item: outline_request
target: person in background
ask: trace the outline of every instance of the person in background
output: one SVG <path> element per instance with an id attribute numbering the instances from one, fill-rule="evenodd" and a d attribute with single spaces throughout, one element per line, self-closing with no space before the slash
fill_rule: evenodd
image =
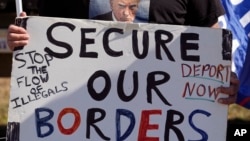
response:
<path id="1" fill-rule="evenodd" d="M 148 1 L 148 7 L 144 7 L 143 9 L 148 9 L 148 15 L 147 22 L 150 23 L 166 24 L 183 25 L 197 26 L 202 27 L 206 27 L 219 28 L 218 17 L 224 14 L 224 10 L 219 0 L 173 0 L 140 0 L 143 1 Z M 94 10 L 89 6 L 92 2 L 102 2 L 99 0 L 73 0 L 69 1 L 65 0 L 38 0 L 39 16 L 71 18 L 89 19 L 89 11 Z M 7 38 L 8 45 L 12 51 L 15 47 L 28 45 L 29 39 L 29 35 L 25 29 L 13 24 L 9 26 Z M 218 87 L 216 92 L 223 93 L 229 96 L 226 98 L 221 98 L 217 101 L 223 104 L 230 104 L 235 103 L 240 83 L 236 75 L 232 72 L 230 83 L 230 87 Z M 23 17 L 27 15 L 23 12 L 20 16 Z M 113 0 L 111 0 L 111 4 L 118 2 L 118 0 L 114 0 L 115 2 L 112 3 Z M 136 5 L 133 5 L 132 8 L 137 9 Z M 115 16 L 118 21 L 120 19 Z M 125 21 L 125 19 L 122 20 Z"/>
<path id="2" fill-rule="evenodd" d="M 111 11 L 95 17 L 93 19 L 99 20 L 114 21 L 131 22 L 133 22 L 136 16 L 136 13 L 138 9 L 139 1 L 141 0 L 110 0 L 110 3 Z"/>
<path id="3" fill-rule="evenodd" d="M 239 89 L 236 103 L 242 106 L 242 107 L 250 109 L 250 60 L 250 25 L 250 1 L 248 0 L 228 1 L 230 0 L 221 0 L 221 2 L 225 10 L 225 14 L 220 17 L 219 18 L 219 22 L 221 27 L 226 29 L 231 30 L 233 37 L 233 47 L 232 45 L 233 50 L 232 57 L 233 57 L 232 62 L 232 69 L 237 75 L 241 83 Z"/>

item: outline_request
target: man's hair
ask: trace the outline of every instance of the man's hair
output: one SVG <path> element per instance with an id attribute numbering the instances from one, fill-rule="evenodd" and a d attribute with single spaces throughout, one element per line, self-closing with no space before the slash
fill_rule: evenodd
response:
<path id="1" fill-rule="evenodd" d="M 110 0 L 110 5 L 112 5 L 112 2 L 115 0 Z M 138 4 L 140 1 L 140 0 L 136 0 Z"/>

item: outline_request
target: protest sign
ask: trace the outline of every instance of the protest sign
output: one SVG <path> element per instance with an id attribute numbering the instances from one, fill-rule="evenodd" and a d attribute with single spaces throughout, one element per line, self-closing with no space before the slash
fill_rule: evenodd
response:
<path id="1" fill-rule="evenodd" d="M 134 24 L 87 20 L 41 17 L 34 16 L 16 20 L 19 25 L 24 26 L 30 35 L 30 40 L 28 45 L 13 52 L 13 60 L 7 138 L 12 141 L 51 141 L 56 140 L 65 141 L 72 140 L 76 141 L 85 140 L 93 141 L 102 140 L 152 141 L 195 140 L 221 141 L 226 139 L 227 115 L 228 106 L 217 103 L 217 99 L 226 95 L 217 93 L 215 89 L 219 86 L 229 86 L 231 65 L 231 39 L 230 32 L 226 30 L 184 26 L 152 24 Z"/>

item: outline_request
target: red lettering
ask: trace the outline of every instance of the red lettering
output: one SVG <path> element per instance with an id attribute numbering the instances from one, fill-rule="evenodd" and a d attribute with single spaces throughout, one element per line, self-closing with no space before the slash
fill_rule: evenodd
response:
<path id="1" fill-rule="evenodd" d="M 58 127 L 61 132 L 62 133 L 66 135 L 70 135 L 74 133 L 76 131 L 80 124 L 81 120 L 80 114 L 76 109 L 70 108 L 66 108 L 62 110 L 59 114 L 57 122 L 58 126 Z M 67 115 L 65 114 L 70 114 L 69 113 L 73 114 L 75 118 L 73 126 L 67 129 L 65 128 L 64 127 L 62 123 L 62 120 L 63 116 Z"/>
<path id="2" fill-rule="evenodd" d="M 139 129 L 138 140 L 139 141 L 159 141 L 159 138 L 157 137 L 147 137 L 147 130 L 151 130 L 156 129 L 156 131 L 159 127 L 159 125 L 155 124 L 151 124 L 149 123 L 150 119 L 150 115 L 160 115 L 162 114 L 161 110 L 145 110 L 143 111 L 142 112 L 141 117 L 141 121 Z"/>

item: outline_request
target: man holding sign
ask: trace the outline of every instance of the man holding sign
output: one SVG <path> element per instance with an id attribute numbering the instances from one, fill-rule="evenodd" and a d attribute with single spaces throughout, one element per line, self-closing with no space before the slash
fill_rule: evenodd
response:
<path id="1" fill-rule="evenodd" d="M 28 87 L 33 84 L 38 86 L 30 91 L 33 95 L 40 94 L 35 99 L 31 99 L 32 94 L 27 96 L 28 101 L 25 102 L 25 97 L 16 97 L 12 98 L 12 104 L 10 108 L 17 109 L 33 102 L 45 99 L 49 99 L 51 91 L 56 95 L 65 93 L 71 89 L 70 83 L 72 78 L 72 82 L 83 80 L 86 81 L 87 89 L 72 88 L 79 97 L 85 94 L 81 100 L 77 97 L 67 97 L 75 101 L 69 105 L 79 106 L 76 101 L 84 101 L 84 105 L 77 108 L 67 107 L 60 109 L 59 114 L 51 107 L 39 107 L 35 109 L 35 115 L 37 131 L 37 137 L 47 139 L 51 138 L 55 134 L 71 135 L 79 132 L 86 129 L 86 138 L 91 140 L 90 127 L 94 128 L 98 137 L 107 140 L 115 139 L 115 137 L 97 126 L 97 123 L 105 122 L 105 117 L 108 117 L 108 124 L 114 125 L 113 117 L 115 117 L 116 137 L 117 140 L 126 140 L 130 135 L 139 140 L 155 140 L 164 139 L 166 141 L 170 139 L 170 131 L 174 131 L 179 141 L 202 137 L 202 140 L 208 140 L 208 136 L 206 132 L 198 127 L 195 121 L 200 121 L 195 118 L 202 119 L 211 120 L 217 123 L 220 119 L 215 119 L 207 109 L 206 104 L 200 102 L 203 100 L 211 102 L 208 105 L 218 106 L 219 110 L 222 106 L 217 105 L 217 99 L 220 103 L 229 104 L 234 102 L 238 88 L 239 82 L 235 75 L 230 75 L 230 67 L 221 65 L 224 61 L 228 64 L 230 59 L 230 50 L 223 49 L 223 53 L 219 52 L 214 52 L 215 45 L 207 46 L 199 40 L 214 42 L 195 30 L 186 31 L 185 28 L 174 27 L 179 30 L 172 30 L 173 26 L 168 26 L 163 24 L 170 24 L 189 25 L 207 27 L 218 27 L 217 22 L 217 17 L 222 14 L 219 3 L 215 0 L 200 1 L 192 0 L 187 3 L 183 1 L 170 0 L 166 1 L 162 0 L 141 0 L 136 16 L 137 21 L 142 21 L 152 23 L 160 23 L 152 28 L 150 23 L 138 28 L 132 27 L 138 24 L 119 23 L 112 23 L 114 27 L 105 22 L 91 21 L 82 21 L 84 26 L 65 20 L 54 23 L 46 18 L 32 18 L 28 19 L 29 24 L 43 23 L 41 32 L 36 32 L 26 28 L 32 36 L 37 33 L 48 36 L 40 40 L 48 40 L 50 44 L 34 50 L 35 45 L 33 40 L 29 42 L 29 35 L 25 29 L 17 26 L 11 25 L 9 28 L 8 42 L 13 51 L 15 47 L 28 45 L 24 49 L 27 53 L 19 52 L 15 52 L 15 63 L 19 64 L 16 69 L 25 70 L 26 68 L 34 73 L 42 73 L 40 81 L 37 76 L 33 76 L 31 82 L 29 82 L 29 76 L 23 76 L 19 77 L 20 73 L 16 73 L 16 82 L 18 87 Z M 60 63 L 60 59 L 64 59 L 64 65 L 68 65 L 71 57 L 76 65 L 80 62 L 83 66 L 77 66 L 75 69 L 71 68 L 70 72 L 73 71 L 79 76 L 68 77 L 66 74 L 63 78 L 70 79 L 57 84 L 48 85 L 49 89 L 48 91 L 39 84 L 53 78 L 48 76 L 49 72 L 48 69 Z M 85 0 L 83 7 L 87 7 L 87 12 L 82 15 L 82 18 L 88 19 L 111 10 L 104 5 L 109 5 L 108 1 L 93 0 L 89 1 Z M 202 84 L 206 82 L 184 83 L 184 91 L 181 93 L 177 87 L 183 82 L 178 79 L 171 78 L 177 71 L 182 79 L 190 77 L 194 77 L 201 80 L 207 79 L 222 84 L 230 81 L 230 87 L 220 87 L 216 90 L 209 86 Z M 132 67 L 134 88 L 132 94 L 127 96 L 123 86 L 125 73 L 132 71 L 127 68 L 123 68 L 114 72 L 108 71 L 108 69 L 114 69 L 117 65 L 121 67 L 128 65 L 132 58 L 139 59 L 133 63 Z M 66 15 L 71 15 L 73 12 L 60 11 L 60 7 L 53 5 L 54 1 L 40 0 L 40 6 L 48 8 L 41 10 L 40 16 L 50 16 L 46 10 L 52 7 L 54 11 L 50 11 L 52 16 L 71 18 Z M 201 57 L 204 61 L 202 54 L 189 55 L 187 52 L 196 49 L 198 53 L 211 51 L 219 56 L 223 56 L 223 61 L 220 65 L 214 64 L 200 61 Z M 69 113 L 76 119 L 71 128 L 67 128 L 62 124 L 64 116 Z M 130 122 L 129 127 L 121 134 L 120 120 L 122 116 L 129 118 Z M 187 99 L 198 100 L 198 102 L 176 103 L 172 103 L 175 95 L 182 93 L 182 100 L 187 101 Z M 150 114 L 159 117 L 152 121 L 165 121 L 165 128 L 149 122 Z M 99 77 L 104 79 L 103 90 L 96 90 L 95 83 Z M 38 72 L 35 66 L 26 66 L 28 61 L 34 64 L 45 62 L 45 66 L 41 67 Z M 154 136 L 146 132 L 151 129 L 160 131 L 160 138 L 148 136 Z M 188 97 L 195 93 L 201 97 L 207 94 L 205 90 L 209 91 L 209 99 L 197 99 L 197 97 Z M 67 52 L 63 53 L 55 51 L 51 44 L 65 48 Z M 138 37 L 142 37 L 143 45 L 143 49 L 142 54 L 138 48 Z M 182 107 L 188 107 L 192 103 L 197 104 L 198 109 L 189 109 L 184 111 Z M 86 49 L 92 45 L 97 45 L 99 49 L 88 53 Z M 100 105 L 102 100 L 103 102 L 114 97 L 119 98 L 108 104 Z M 174 51 L 167 48 L 167 43 L 177 44 Z M 167 57 L 162 60 L 161 53 L 163 47 Z M 224 93 L 228 95 L 228 98 L 221 98 L 217 93 Z M 45 133 L 41 131 L 43 126 L 49 127 L 49 131 Z M 74 1 L 68 4 L 59 5 L 69 7 L 74 6 Z M 52 125 L 52 119 L 57 118 L 57 126 Z M 58 40 L 57 35 L 51 31 L 59 32 L 58 35 L 65 35 Z M 74 41 L 74 48 L 71 46 L 71 37 L 76 37 Z M 88 101 L 95 103 L 97 108 L 88 105 Z M 147 51 L 150 46 L 155 53 L 149 54 Z M 168 86 L 171 85 L 169 81 L 174 82 L 178 81 L 178 85 Z M 122 43 L 132 43 L 122 49 Z M 156 91 L 157 98 L 152 97 L 152 91 Z M 120 101 L 115 111 L 111 108 Z M 41 116 L 43 112 L 49 113 L 44 118 Z M 110 131 L 114 134 L 113 126 L 103 126 L 106 127 L 111 127 Z M 157 88 L 166 83 L 163 90 Z M 40 54 L 41 49 L 49 54 Z M 162 108 L 151 107 L 152 103 Z M 116 40 L 112 40 L 112 35 L 116 35 Z M 196 41 L 200 43 L 190 43 L 189 40 Z M 207 34 L 212 35 L 210 30 L 206 30 Z M 193 129 L 190 137 L 188 128 L 189 129 Z M 67 74 L 68 68 L 64 67 L 63 69 Z M 216 37 L 221 38 L 221 34 L 216 34 Z M 81 122 L 81 119 L 86 119 L 87 122 Z M 78 40 L 81 46 L 75 44 Z M 150 63 L 144 61 L 150 58 Z M 91 70 L 96 67 L 101 70 Z M 115 78 L 118 83 L 112 83 Z M 88 61 L 96 62 L 96 64 L 91 62 L 86 65 Z M 175 42 L 177 36 L 180 41 Z M 112 65 L 108 65 L 107 62 L 112 62 Z M 101 114 L 98 118 L 96 113 Z M 99 8 L 104 6 L 104 10 Z M 24 12 L 21 16 L 26 16 Z M 124 31 L 121 27 L 126 27 Z M 181 65 L 177 63 L 181 60 Z M 141 64 L 145 68 L 140 68 Z M 110 105 L 111 110 L 107 110 Z M 139 111 L 144 108 L 149 109 Z M 184 115 L 188 115 L 186 120 Z M 175 119 L 176 115 L 180 119 Z M 33 50 L 29 51 L 30 46 Z M 193 137 L 194 132 L 197 136 Z M 76 51 L 78 55 L 74 56 Z M 157 78 L 158 75 L 163 78 Z M 141 119 L 135 118 L 141 116 Z M 136 126 L 138 130 L 133 129 Z M 119 48 L 111 48 L 115 46 Z M 188 62 L 192 62 L 191 66 Z M 76 35 L 81 35 L 80 38 Z M 58 130 L 53 130 L 58 127 Z M 230 46 L 225 45 L 226 48 Z M 174 65 L 170 67 L 167 65 Z"/>

